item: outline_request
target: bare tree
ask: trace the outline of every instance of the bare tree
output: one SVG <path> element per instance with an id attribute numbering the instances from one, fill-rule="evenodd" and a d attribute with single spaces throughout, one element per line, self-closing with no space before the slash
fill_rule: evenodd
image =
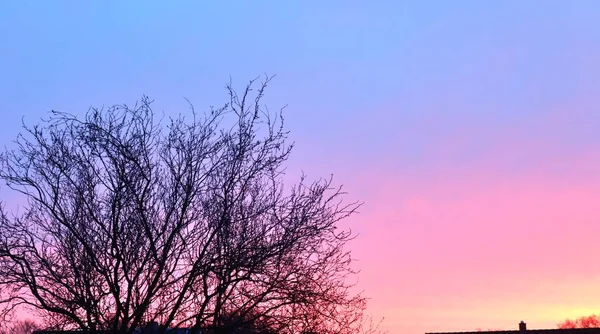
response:
<path id="1" fill-rule="evenodd" d="M 120 105 L 104 110 L 92 108 L 82 117 L 56 111 L 39 125 L 27 128 L 17 139 L 17 148 L 1 155 L 0 176 L 10 188 L 26 196 L 27 204 L 23 214 L 12 214 L 3 208 L 0 212 L 0 286 L 6 293 L 3 303 L 12 307 L 26 307 L 35 311 L 50 325 L 57 328 L 130 332 L 150 321 L 156 321 L 164 327 L 219 328 L 231 313 L 243 319 L 267 322 L 282 333 L 301 333 L 315 330 L 321 333 L 356 333 L 362 325 L 366 298 L 351 292 L 351 256 L 343 246 L 354 237 L 349 230 L 340 229 L 337 223 L 355 212 L 358 203 L 342 204 L 342 188 L 333 188 L 331 178 L 310 182 L 303 176 L 295 186 L 284 187 L 282 176 L 293 145 L 288 144 L 281 111 L 273 114 L 260 105 L 268 78 L 253 92 L 253 82 L 239 95 L 228 85 L 229 102 L 221 108 L 198 114 L 191 105 L 191 117 L 178 116 L 163 124 L 151 109 L 151 101 L 145 97 L 134 107 Z"/>
<path id="2" fill-rule="evenodd" d="M 0 323 L 0 334 L 32 334 L 36 330 L 40 329 L 40 325 L 34 321 L 26 319 L 27 320 L 18 320 L 11 322 L 6 322 Z"/>
<path id="3" fill-rule="evenodd" d="M 559 329 L 582 328 L 600 328 L 600 315 L 590 315 L 588 316 L 583 316 L 573 320 L 568 319 L 558 324 Z"/>

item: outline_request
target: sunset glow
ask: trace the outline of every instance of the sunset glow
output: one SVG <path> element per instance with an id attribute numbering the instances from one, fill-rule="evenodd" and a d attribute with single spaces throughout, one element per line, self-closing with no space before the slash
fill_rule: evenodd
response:
<path id="1" fill-rule="evenodd" d="M 303 171 L 311 178 L 333 176 L 335 185 L 343 184 L 349 199 L 364 202 L 360 213 L 342 222 L 360 235 L 350 245 L 359 271 L 357 288 L 370 298 L 368 312 L 390 333 L 415 334 L 483 329 L 516 329 L 522 319 L 530 329 L 553 328 L 564 319 L 600 313 L 600 132 L 600 2 L 596 1 L 313 1 L 283 2 L 269 1 L 204 4 L 194 1 L 127 3 L 115 1 L 65 2 L 0 2 L 0 144 L 11 147 L 23 121 L 33 125 L 51 109 L 80 114 L 90 107 L 126 102 L 132 104 L 144 94 L 155 100 L 155 107 L 167 116 L 188 112 L 186 98 L 200 111 L 225 101 L 224 85 L 231 79 L 236 87 L 263 73 L 276 74 L 264 100 L 273 111 L 287 104 L 285 121 L 295 146 L 285 178 L 294 183 Z M 19 206 L 19 199 L 1 185 L 0 196 L 8 205 Z"/>

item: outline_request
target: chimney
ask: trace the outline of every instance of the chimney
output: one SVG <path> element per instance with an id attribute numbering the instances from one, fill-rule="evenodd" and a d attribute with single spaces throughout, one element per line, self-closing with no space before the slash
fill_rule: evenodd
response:
<path id="1" fill-rule="evenodd" d="M 523 321 L 522 320 L 519 324 L 519 334 L 525 334 L 526 332 L 526 323 Z"/>

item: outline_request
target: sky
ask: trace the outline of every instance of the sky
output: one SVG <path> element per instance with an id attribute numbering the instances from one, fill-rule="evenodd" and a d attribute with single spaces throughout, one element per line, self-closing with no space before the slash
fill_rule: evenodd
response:
<path id="1" fill-rule="evenodd" d="M 82 114 L 90 107 L 134 102 L 145 93 L 156 101 L 154 106 L 170 113 L 187 113 L 186 97 L 199 109 L 226 102 L 224 86 L 231 78 L 235 86 L 243 87 L 249 79 L 266 74 L 275 76 L 264 100 L 272 110 L 287 105 L 286 121 L 296 147 L 290 162 L 290 171 L 303 171 L 312 177 L 334 175 L 336 183 L 345 185 L 349 199 L 365 202 L 359 214 L 343 222 L 360 234 L 349 246 L 361 272 L 358 285 L 370 299 L 369 312 L 391 333 L 415 333 L 485 329 L 516 329 L 522 319 L 532 328 L 554 328 L 562 319 L 600 312 L 600 242 L 600 137 L 597 130 L 600 125 L 600 1 L 351 1 L 19 1 L 0 1 L 0 145 L 10 146 L 22 123 L 35 124 L 52 109 Z M 0 187 L 0 198 L 10 201 L 10 192 Z"/>

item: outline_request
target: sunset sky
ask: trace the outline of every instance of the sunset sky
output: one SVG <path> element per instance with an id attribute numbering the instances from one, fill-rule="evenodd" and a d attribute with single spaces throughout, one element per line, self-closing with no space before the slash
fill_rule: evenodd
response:
<path id="1" fill-rule="evenodd" d="M 562 319 L 600 312 L 600 13 L 600 1 L 323 1 L 0 1 L 0 145 L 9 145 L 20 130 L 21 120 L 33 125 L 51 109 L 81 113 L 89 107 L 134 102 L 145 94 L 156 100 L 155 108 L 172 114 L 188 112 L 186 97 L 200 110 L 226 102 L 225 84 L 231 79 L 241 89 L 249 79 L 265 74 L 277 74 L 264 100 L 272 110 L 287 104 L 286 120 L 296 145 L 288 173 L 291 180 L 302 170 L 312 177 L 334 175 L 336 184 L 345 184 L 349 200 L 365 201 L 360 213 L 343 223 L 361 234 L 350 246 L 360 273 L 358 285 L 370 299 L 369 312 L 376 318 L 386 317 L 381 327 L 392 333 L 418 334 L 423 332 L 487 329 L 516 329 L 522 319 L 532 328 L 554 328 Z M 10 202 L 12 193 L 0 185 L 0 198 Z"/>

